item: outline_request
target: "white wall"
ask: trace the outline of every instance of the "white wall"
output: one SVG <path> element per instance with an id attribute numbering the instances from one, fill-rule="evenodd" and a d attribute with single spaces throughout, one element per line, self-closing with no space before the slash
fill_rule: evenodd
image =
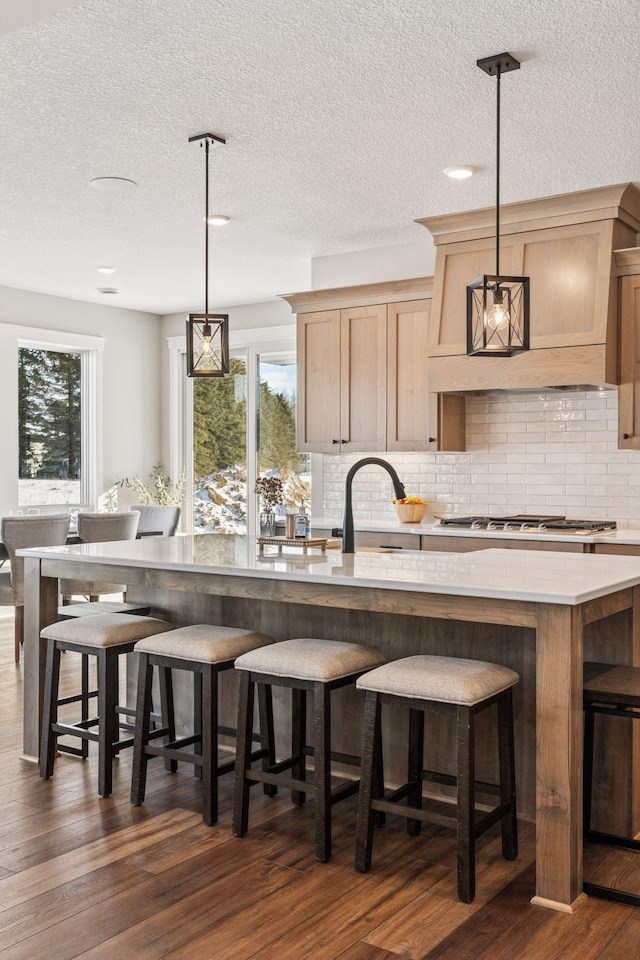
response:
<path id="1" fill-rule="evenodd" d="M 160 386 L 159 363 L 160 354 L 159 319 L 156 315 L 0 286 L 0 323 L 16 324 L 26 328 L 33 327 L 103 337 L 106 341 L 103 357 L 103 473 L 101 490 L 120 478 L 137 474 L 145 476 L 160 459 Z M 17 507 L 17 352 L 7 351 L 0 355 L 1 410 L 0 431 L 0 457 L 2 484 L 0 488 L 0 516 Z M 122 506 L 131 502 L 131 494 L 125 493 L 120 498 Z"/>
<path id="2" fill-rule="evenodd" d="M 424 241 L 318 257 L 311 259 L 311 289 L 320 289 L 426 276 L 433 276 L 435 264 L 435 247 L 430 237 Z"/>

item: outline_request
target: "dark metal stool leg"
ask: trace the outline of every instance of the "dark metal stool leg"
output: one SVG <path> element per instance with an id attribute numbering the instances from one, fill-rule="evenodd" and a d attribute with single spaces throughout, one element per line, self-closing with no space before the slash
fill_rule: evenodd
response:
<path id="1" fill-rule="evenodd" d="M 275 749 L 273 713 L 271 686 L 263 683 L 258 683 L 258 704 L 260 731 L 260 741 L 261 749 L 268 751 L 262 759 L 262 769 L 267 772 L 276 762 Z M 277 795 L 277 786 L 264 783 L 263 788 L 265 796 L 273 797 Z"/>
<path id="2" fill-rule="evenodd" d="M 245 775 L 251 764 L 253 718 L 254 708 L 254 686 L 247 671 L 240 671 L 237 721 L 236 730 L 236 756 L 234 778 L 234 794 L 232 824 L 232 831 L 235 836 L 244 836 L 248 828 L 248 815 L 250 792 L 250 784 Z"/>
<path id="3" fill-rule="evenodd" d="M 424 712 L 419 710 L 409 709 L 408 774 L 409 791 L 407 797 L 408 806 L 418 809 L 422 809 L 422 772 L 424 764 L 423 758 L 424 754 Z M 422 823 L 418 820 L 407 819 L 407 833 L 414 836 L 419 835 Z"/>
<path id="4" fill-rule="evenodd" d="M 370 869 L 373 837 L 373 821 L 370 803 L 372 793 L 375 756 L 380 747 L 379 739 L 380 719 L 380 706 L 377 693 L 367 690 L 365 697 L 364 723 L 361 756 L 361 769 L 357 819 L 355 858 L 355 869 L 362 874 Z"/>
<path id="5" fill-rule="evenodd" d="M 500 698 L 497 705 L 498 715 L 498 728 L 501 802 L 510 805 L 510 812 L 502 818 L 501 823 L 503 856 L 507 859 L 512 860 L 516 859 L 518 854 L 516 796 L 513 716 L 512 691 L 510 687 Z"/>
<path id="6" fill-rule="evenodd" d="M 113 744 L 118 740 L 118 720 L 116 711 L 117 701 L 117 653 L 108 649 L 98 651 L 98 686 L 99 780 L 98 793 L 105 798 L 112 794 L 112 772 Z"/>
<path id="7" fill-rule="evenodd" d="M 86 654 L 81 654 L 81 683 L 82 687 L 81 694 L 81 720 L 86 722 L 89 718 L 89 708 L 90 704 L 89 697 L 89 656 Z M 85 740 L 81 740 L 81 749 L 83 759 L 87 759 L 89 754 L 89 743 Z"/>
<path id="8" fill-rule="evenodd" d="M 162 726 L 167 728 L 168 732 L 163 739 L 164 744 L 172 742 L 176 739 L 173 693 L 172 674 L 170 667 L 159 666 L 159 680 Z M 164 762 L 165 770 L 173 773 L 177 772 L 178 764 L 177 760 L 165 758 Z"/>
<path id="9" fill-rule="evenodd" d="M 210 664 L 202 664 L 202 737 L 201 741 L 203 796 L 203 820 L 205 824 L 210 826 L 216 823 L 218 818 L 218 759 L 217 755 L 218 735 L 218 671 Z"/>
<path id="10" fill-rule="evenodd" d="M 467 903 L 473 902 L 475 894 L 475 778 L 474 751 L 474 716 L 470 707 L 458 706 L 457 711 L 457 851 L 458 873 L 458 895 L 460 900 Z"/>
<path id="11" fill-rule="evenodd" d="M 48 640 L 47 645 L 46 675 L 41 744 L 40 769 L 40 777 L 47 779 L 53 776 L 57 737 L 52 729 L 52 725 L 57 722 L 59 677 L 60 669 L 60 652 L 54 640 Z"/>
<path id="12" fill-rule="evenodd" d="M 194 689 L 193 693 L 194 699 L 194 734 L 202 737 L 202 704 L 203 692 L 202 675 L 199 671 L 195 671 L 193 679 Z M 194 768 L 194 776 L 200 780 L 203 775 L 202 767 L 196 765 Z"/>
<path id="13" fill-rule="evenodd" d="M 151 711 L 153 668 L 149 661 L 149 655 L 142 652 L 139 656 L 138 667 L 138 679 L 133 757 L 131 797 L 131 803 L 137 806 L 143 803 L 145 794 L 148 756 L 145 751 L 145 747 L 148 742 Z"/>
<path id="14" fill-rule="evenodd" d="M 314 684 L 313 699 L 313 737 L 315 784 L 315 855 L 320 862 L 327 862 L 331 856 L 331 727 L 330 714 L 330 691 L 327 684 L 318 682 Z"/>
<path id="15" fill-rule="evenodd" d="M 306 758 L 305 754 L 306 738 L 306 691 L 292 688 L 292 704 L 291 723 L 292 727 L 291 748 L 291 756 L 297 759 L 292 769 L 293 778 L 302 781 L 306 781 Z M 299 807 L 305 802 L 306 796 L 305 792 L 293 790 L 292 795 L 292 802 Z"/>

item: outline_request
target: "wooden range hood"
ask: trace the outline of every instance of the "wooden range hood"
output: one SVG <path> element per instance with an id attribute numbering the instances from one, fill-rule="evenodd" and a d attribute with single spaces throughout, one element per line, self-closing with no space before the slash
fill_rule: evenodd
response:
<path id="1" fill-rule="evenodd" d="M 619 357 L 618 283 L 614 250 L 636 247 L 640 230 L 640 189 L 629 183 L 512 204 L 501 207 L 501 264 L 503 273 L 531 277 L 531 350 L 508 358 L 466 356 L 466 285 L 482 274 L 493 272 L 495 253 L 495 208 L 416 220 L 431 232 L 437 249 L 430 325 L 428 370 L 430 390 L 436 393 L 580 386 L 614 387 L 620 382 Z"/>

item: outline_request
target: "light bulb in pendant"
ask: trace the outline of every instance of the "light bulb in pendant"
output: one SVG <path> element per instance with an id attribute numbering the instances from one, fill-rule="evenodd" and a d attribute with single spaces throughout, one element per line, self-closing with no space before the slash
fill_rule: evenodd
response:
<path id="1" fill-rule="evenodd" d="M 486 315 L 486 326 L 497 331 L 502 331 L 509 325 L 509 316 L 501 301 L 497 300 Z"/>
<path id="2" fill-rule="evenodd" d="M 204 326 L 202 338 L 199 345 L 199 350 L 201 355 L 210 356 L 213 351 L 211 329 L 210 324 Z"/>

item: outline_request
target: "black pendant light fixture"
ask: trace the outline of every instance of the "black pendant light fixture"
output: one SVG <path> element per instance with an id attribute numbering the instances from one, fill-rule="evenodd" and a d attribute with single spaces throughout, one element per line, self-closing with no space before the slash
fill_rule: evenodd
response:
<path id="1" fill-rule="evenodd" d="M 209 286 L 208 279 L 209 257 L 209 154 L 211 146 L 217 144 L 224 145 L 226 141 L 210 133 L 206 133 L 189 138 L 189 143 L 198 141 L 205 151 L 205 302 L 204 313 L 192 313 L 188 315 L 186 329 L 187 355 L 187 376 L 192 377 L 221 377 L 229 372 L 229 319 L 227 314 L 209 314 Z"/>
<path id="2" fill-rule="evenodd" d="M 485 275 L 467 286 L 467 355 L 472 356 L 477 355 L 506 357 L 529 349 L 529 277 L 500 276 L 500 90 L 501 74 L 520 69 L 520 62 L 508 53 L 477 60 L 477 66 L 490 76 L 496 77 L 497 89 L 497 121 L 496 196 L 496 264 L 495 275 Z"/>

